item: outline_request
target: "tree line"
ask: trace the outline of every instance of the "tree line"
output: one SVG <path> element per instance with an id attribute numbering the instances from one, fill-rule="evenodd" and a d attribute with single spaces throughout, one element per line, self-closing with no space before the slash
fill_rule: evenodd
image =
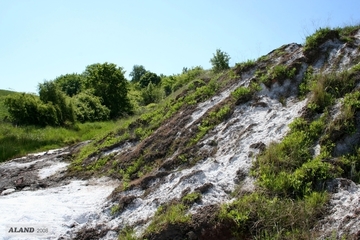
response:
<path id="1" fill-rule="evenodd" d="M 125 77 L 125 72 L 123 68 L 119 67 L 115 64 L 106 62 L 102 64 L 98 63 L 87 66 L 84 72 L 80 74 L 75 73 L 71 74 L 62 75 L 53 80 L 43 82 L 38 85 L 38 94 L 23 93 L 19 93 L 8 96 L 5 100 L 5 106 L 7 107 L 10 121 L 21 125 L 58 126 L 69 126 L 77 122 L 84 122 L 103 121 L 117 118 L 133 114 L 139 106 L 145 106 L 151 103 L 156 103 L 198 76 L 205 71 L 202 67 L 183 68 L 182 74 L 167 76 L 162 74 L 158 75 L 145 69 L 144 65 L 134 65 L 132 71 L 129 75 L 131 79 L 129 82 Z M 213 71 L 218 72 L 229 68 L 229 61 L 230 57 L 224 52 L 218 49 L 210 61 L 213 66 Z"/>

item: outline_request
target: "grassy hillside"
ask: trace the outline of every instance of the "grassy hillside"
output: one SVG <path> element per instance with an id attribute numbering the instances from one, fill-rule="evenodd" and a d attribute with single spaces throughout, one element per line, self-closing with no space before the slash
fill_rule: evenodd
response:
<path id="1" fill-rule="evenodd" d="M 331 179 L 342 177 L 360 183 L 359 138 L 355 139 L 346 149 L 340 143 L 350 136 L 360 134 L 360 88 L 360 49 L 356 35 L 360 26 L 341 29 L 321 29 L 306 39 L 305 45 L 285 45 L 256 60 L 241 63 L 230 69 L 217 73 L 199 68 L 195 75 L 185 72 L 167 80 L 172 82 L 172 93 L 157 102 L 146 106 L 140 103 L 141 93 L 134 85 L 130 94 L 133 101 L 138 104 L 134 115 L 116 121 L 76 124 L 71 127 L 16 127 L 9 123 L 0 122 L 0 162 L 26 153 L 58 147 L 89 139 L 94 140 L 75 154 L 69 169 L 69 176 L 109 176 L 119 179 L 122 183 L 111 196 L 114 203 L 111 211 L 114 216 L 120 216 L 126 204 L 133 201 L 121 199 L 121 193 L 138 188 L 145 191 L 141 197 L 143 201 L 154 193 L 158 186 L 151 188 L 150 182 L 162 183 L 166 176 L 184 169 L 190 169 L 200 162 L 214 157 L 217 152 L 234 154 L 227 138 L 209 138 L 222 130 L 216 129 L 223 121 L 237 134 L 229 137 L 239 138 L 251 133 L 251 128 L 258 124 L 244 122 L 244 132 L 237 131 L 232 125 L 246 115 L 234 115 L 235 111 L 255 107 L 268 108 L 267 113 L 273 111 L 263 99 L 269 98 L 283 106 L 282 110 L 286 111 L 287 104 L 306 99 L 306 103 L 281 140 L 268 143 L 254 142 L 260 153 L 255 156 L 251 151 L 252 165 L 250 173 L 237 171 L 238 187 L 226 195 L 234 200 L 225 204 L 218 203 L 208 218 L 187 213 L 194 203 L 199 202 L 207 190 L 197 188 L 192 192 L 185 189 L 179 199 L 168 199 L 159 206 L 151 222 L 140 239 L 170 239 L 167 234 L 174 234 L 185 240 L 188 233 L 209 234 L 207 239 L 252 239 L 310 239 L 314 237 L 313 228 L 326 211 L 330 196 L 325 186 Z M 323 44 L 330 40 L 340 41 L 345 47 L 336 55 L 331 55 L 334 46 Z M 132 228 L 124 228 L 118 239 L 135 239 Z M 254 183 L 254 190 L 242 189 L 243 180 L 250 175 Z M 194 184 L 187 179 L 201 171 L 193 171 L 173 184 Z M 127 146 L 135 146 L 129 151 L 115 151 Z M 350 50 L 356 53 L 349 58 L 345 53 Z M 282 87 L 288 91 L 272 94 Z M 228 149 L 220 148 L 225 142 Z M 214 233 L 222 237 L 210 236 Z"/>
<path id="2" fill-rule="evenodd" d="M 190 168 L 203 159 L 209 157 L 202 152 L 198 143 L 205 139 L 208 133 L 220 123 L 230 118 L 237 105 L 249 103 L 253 106 L 258 102 L 253 93 L 260 90 L 257 85 L 264 84 L 268 89 L 281 88 L 285 79 L 292 79 L 293 88 L 299 88 L 297 99 L 308 99 L 301 115 L 292 122 L 288 134 L 279 142 L 272 142 L 254 159 L 251 175 L 255 180 L 255 191 L 249 192 L 235 189 L 232 194 L 236 201 L 221 205 L 214 217 L 215 221 L 207 223 L 213 227 L 209 229 L 209 235 L 219 233 L 223 237 L 230 231 L 235 239 L 314 239 L 312 229 L 324 213 L 331 194 L 325 190 L 326 182 L 339 177 L 348 178 L 358 183 L 360 179 L 359 154 L 358 142 L 345 151 L 340 151 L 337 147 L 340 141 L 359 131 L 358 115 L 360 110 L 360 95 L 357 87 L 360 81 L 360 73 L 359 56 L 353 56 L 349 65 L 344 64 L 344 52 L 330 59 L 329 52 L 334 49 L 323 44 L 330 40 L 339 41 L 351 49 L 355 43 L 355 34 L 360 27 L 355 27 L 340 29 L 321 29 L 307 39 L 305 45 L 300 48 L 305 57 L 290 65 L 290 59 L 299 53 L 291 55 L 281 48 L 255 61 L 241 64 L 221 75 L 213 76 L 215 88 L 200 88 L 195 82 L 206 82 L 202 78 L 191 81 L 175 101 L 162 105 L 157 105 L 152 112 L 140 117 L 137 121 L 128 125 L 123 129 L 95 142 L 82 150 L 72 165 L 74 171 L 107 174 L 122 179 L 123 185 L 119 192 L 138 187 L 150 195 L 152 190 L 146 189 L 147 181 L 161 178 L 155 174 L 166 174 L 155 169 L 162 169 L 181 172 L 177 168 Z M 186 240 L 186 235 L 190 230 L 196 232 L 194 225 L 199 223 L 196 215 L 189 217 L 187 203 L 189 198 L 200 199 L 199 193 L 195 192 L 161 205 L 141 239 L 169 239 L 170 234 Z M 194 112 L 193 106 L 222 92 L 233 79 L 240 79 L 240 74 L 253 76 L 248 86 L 241 86 L 231 92 L 231 96 L 209 110 L 190 127 L 183 135 L 179 128 L 186 128 L 187 117 Z M 127 140 L 142 140 L 130 153 L 121 153 L 116 156 L 103 156 L 98 153 L 121 145 Z M 118 239 L 135 239 L 130 231 L 125 231 Z M 286 95 L 276 96 L 281 104 L 286 105 Z M 209 140 L 206 145 L 218 147 L 219 141 Z M 136 139 L 134 132 L 144 133 L 140 139 Z M 319 154 L 314 154 L 314 148 L 320 146 Z M 352 50 L 357 53 L 360 47 L 356 45 Z M 115 204 L 114 212 L 118 211 L 120 207 Z M 154 128 L 149 128 L 150 123 L 156 123 Z M 174 106 L 179 106 L 176 110 L 170 111 Z M 229 239 L 231 237 L 217 238 L 210 239 Z M 341 103 L 341 108 L 337 109 L 337 103 Z M 316 68 L 321 61 L 321 69 Z M 211 86 L 210 81 L 204 86 Z M 197 98 L 204 95 L 208 97 Z"/>

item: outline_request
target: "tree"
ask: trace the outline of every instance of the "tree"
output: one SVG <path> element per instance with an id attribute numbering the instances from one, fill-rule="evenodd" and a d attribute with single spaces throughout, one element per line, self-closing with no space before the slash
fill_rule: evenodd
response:
<path id="1" fill-rule="evenodd" d="M 68 123 L 75 120 L 75 118 L 69 119 L 63 117 L 67 115 L 61 111 L 59 105 L 56 105 L 51 102 L 45 103 L 36 95 L 23 93 L 9 95 L 5 100 L 5 105 L 7 108 L 10 115 L 10 119 L 18 124 L 47 126 L 49 125 L 56 126 L 63 125 L 68 122 Z M 72 106 L 68 104 L 69 109 L 66 110 L 70 112 L 72 111 Z"/>
<path id="2" fill-rule="evenodd" d="M 213 54 L 213 58 L 210 59 L 210 63 L 211 63 L 213 67 L 213 71 L 217 73 L 230 68 L 229 65 L 230 56 L 225 52 L 224 52 L 219 49 L 217 49 L 215 54 Z"/>
<path id="3" fill-rule="evenodd" d="M 161 78 L 156 74 L 152 72 L 148 71 L 143 75 L 141 77 L 139 83 L 141 88 L 145 88 L 146 87 L 151 83 L 155 85 L 157 85 L 161 82 Z"/>
<path id="4" fill-rule="evenodd" d="M 176 81 L 176 77 L 174 76 L 168 76 L 161 79 L 161 84 L 164 90 L 166 96 L 170 95 L 172 92 L 172 88 L 174 84 Z"/>
<path id="5" fill-rule="evenodd" d="M 20 93 L 16 93 L 6 97 L 4 103 L 10 115 L 10 119 L 18 124 L 30 124 L 37 125 L 39 124 L 38 119 L 38 106 L 42 103 L 39 98 L 39 97 L 33 94 Z"/>
<path id="6" fill-rule="evenodd" d="M 64 92 L 62 92 L 59 86 L 53 81 L 46 81 L 38 86 L 40 99 L 43 103 L 48 104 L 52 104 L 56 110 L 57 112 L 57 117 L 59 124 L 63 124 L 67 121 L 73 123 L 75 122 L 75 116 L 74 109 L 71 102 L 67 98 Z"/>
<path id="7" fill-rule="evenodd" d="M 132 106 L 129 99 L 127 95 L 128 91 L 128 83 L 124 76 L 125 72 L 122 67 L 118 67 L 114 64 L 110 63 L 98 64 L 100 63 L 87 66 L 84 75 L 86 78 L 85 84 L 87 89 L 91 89 L 92 93 L 96 96 L 102 98 L 102 105 L 105 105 L 110 111 L 110 117 L 115 118 L 120 116 L 126 114 L 132 113 Z"/>
<path id="8" fill-rule="evenodd" d="M 128 75 L 133 78 L 130 80 L 133 82 L 139 82 L 141 78 L 147 71 L 144 67 L 143 65 L 134 65 L 133 68 L 132 72 Z"/>
<path id="9" fill-rule="evenodd" d="M 73 73 L 74 74 L 70 74 L 62 75 L 54 80 L 55 83 L 60 86 L 61 90 L 67 95 L 71 97 L 81 92 L 83 88 L 84 78 L 83 76 L 79 74 Z"/>
<path id="10" fill-rule="evenodd" d="M 146 105 L 153 103 L 159 102 L 163 96 L 163 92 L 161 88 L 153 85 L 151 81 L 146 88 L 142 89 L 141 94 L 142 92 L 143 103 Z"/>

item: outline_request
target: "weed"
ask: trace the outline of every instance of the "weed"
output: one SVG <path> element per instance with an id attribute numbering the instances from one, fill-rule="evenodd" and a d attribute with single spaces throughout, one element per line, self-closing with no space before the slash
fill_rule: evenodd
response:
<path id="1" fill-rule="evenodd" d="M 189 145 L 193 145 L 199 141 L 208 131 L 212 129 L 221 122 L 223 121 L 229 117 L 231 112 L 231 109 L 229 105 L 225 105 L 218 109 L 217 109 L 209 113 L 202 121 L 198 127 L 198 132 L 194 138 L 190 140 Z"/>
<path id="2" fill-rule="evenodd" d="M 353 26 L 348 26 L 341 28 L 336 28 L 337 31 L 339 31 L 340 39 L 341 40 L 348 43 L 353 43 L 355 41 L 354 34 L 356 31 L 360 29 L 360 25 L 355 25 Z"/>
<path id="3" fill-rule="evenodd" d="M 318 49 L 320 45 L 324 43 L 327 40 L 335 36 L 336 37 L 338 37 L 339 33 L 338 30 L 331 30 L 331 29 L 327 27 L 328 28 L 322 28 L 318 29 L 315 33 L 307 37 L 305 42 L 304 49 L 305 53 L 308 52 L 313 51 Z"/>
<path id="4" fill-rule="evenodd" d="M 264 62 L 269 60 L 270 59 L 270 55 L 264 55 L 260 57 L 257 59 L 257 62 Z"/>
<path id="5" fill-rule="evenodd" d="M 222 205 L 219 215 L 220 220 L 224 222 L 229 222 L 230 226 L 233 225 L 233 232 L 239 239 L 250 235 L 270 239 L 283 239 L 286 235 L 291 239 L 301 239 L 304 232 L 307 232 L 316 221 L 318 215 L 324 211 L 324 205 L 328 200 L 328 194 L 322 192 L 320 193 L 315 192 L 310 194 L 303 200 L 294 200 L 287 198 L 280 198 L 276 196 L 273 197 L 262 193 L 255 193 L 257 192 L 245 196 L 229 204 Z"/>
<path id="6" fill-rule="evenodd" d="M 256 62 L 255 60 L 250 60 L 250 59 L 244 62 L 238 63 L 236 63 L 235 68 L 237 73 L 238 73 L 249 70 L 251 68 L 255 66 Z"/>
<path id="7" fill-rule="evenodd" d="M 110 214 L 114 216 L 115 215 L 120 211 L 120 205 L 116 204 L 117 205 L 112 206 L 110 212 Z"/>
<path id="8" fill-rule="evenodd" d="M 248 87 L 241 86 L 234 90 L 231 94 L 237 101 L 241 102 L 245 102 L 251 99 L 252 97 L 252 92 L 250 88 Z"/>
<path id="9" fill-rule="evenodd" d="M 296 68 L 291 68 L 290 70 L 287 66 L 283 65 L 280 64 L 275 66 L 269 70 L 268 70 L 266 74 L 264 74 L 260 75 L 260 82 L 264 83 L 266 86 L 270 87 L 273 82 L 279 82 L 281 85 L 285 79 L 291 79 L 295 76 L 296 70 Z"/>
<path id="10" fill-rule="evenodd" d="M 121 240 L 137 240 L 138 238 L 136 237 L 134 229 L 128 226 L 127 226 L 123 228 L 120 232 L 118 239 Z"/>
<path id="11" fill-rule="evenodd" d="M 355 78 L 350 75 L 349 71 L 344 71 L 339 73 L 319 74 L 313 76 L 312 80 L 309 81 L 307 85 L 308 87 L 303 86 L 304 89 L 309 89 L 313 92 L 310 100 L 310 104 L 312 104 L 311 108 L 318 112 L 322 112 L 328 107 L 333 104 L 336 98 L 339 98 L 352 91 L 355 86 L 356 82 Z"/>
<path id="12" fill-rule="evenodd" d="M 191 206 L 192 204 L 201 200 L 201 194 L 198 192 L 193 192 L 188 194 L 182 198 L 182 202 L 186 205 Z"/>
<path id="13" fill-rule="evenodd" d="M 154 216 L 152 221 L 146 230 L 145 233 L 146 234 L 159 232 L 165 227 L 169 224 L 186 223 L 190 222 L 191 218 L 190 215 L 186 214 L 188 207 L 180 203 L 176 204 L 173 204 L 161 206 L 159 207 Z"/>
<path id="14" fill-rule="evenodd" d="M 299 96 L 301 99 L 305 98 L 306 94 L 307 94 L 311 91 L 310 87 L 311 85 L 310 83 L 313 77 L 313 74 L 314 70 L 312 66 L 310 66 L 307 68 L 301 83 L 299 86 Z"/>

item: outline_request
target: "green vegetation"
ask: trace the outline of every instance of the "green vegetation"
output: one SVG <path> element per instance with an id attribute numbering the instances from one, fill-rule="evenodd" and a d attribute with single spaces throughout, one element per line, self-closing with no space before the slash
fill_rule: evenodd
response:
<path id="1" fill-rule="evenodd" d="M 115 176 L 122 180 L 122 190 L 132 187 L 136 179 L 146 176 L 162 164 L 162 159 L 177 154 L 169 169 L 195 162 L 204 157 L 191 152 L 208 132 L 230 117 L 236 106 L 248 102 L 261 89 L 259 83 L 269 86 L 275 82 L 282 84 L 285 79 L 294 79 L 297 69 L 283 64 L 266 67 L 263 61 L 268 60 L 270 55 L 238 64 L 228 72 L 230 56 L 218 48 L 211 61 L 212 71 L 205 70 L 201 67 L 183 68 L 182 73 L 170 76 L 158 75 L 147 70 L 141 65 L 135 65 L 131 74 L 131 82 L 126 81 L 122 67 L 107 63 L 89 65 L 82 74 L 67 74 L 39 85 L 39 95 L 11 92 L 0 90 L 0 162 L 32 152 L 51 149 L 90 139 L 94 140 L 79 150 L 71 164 L 69 172 L 108 175 Z M 335 143 L 338 139 L 357 130 L 356 114 L 360 112 L 360 92 L 354 89 L 359 83 L 360 63 L 348 71 L 313 75 L 314 69 L 309 66 L 299 87 L 299 97 L 311 96 L 305 116 L 295 119 L 290 125 L 290 130 L 281 142 L 273 142 L 255 160 L 251 173 L 256 180 L 256 190 L 252 193 L 237 193 L 235 201 L 221 206 L 217 217 L 231 229 L 237 238 L 275 239 L 311 239 L 309 232 L 323 212 L 329 196 L 324 189 L 325 182 L 336 177 L 346 177 L 360 183 L 360 146 L 354 146 L 354 151 L 342 156 L 334 156 Z M 186 136 L 177 136 L 167 142 L 166 137 L 177 134 L 171 122 L 183 118 L 194 109 L 196 104 L 211 98 L 223 88 L 235 82 L 243 71 L 252 70 L 261 63 L 250 84 L 237 87 L 226 100 L 208 110 Z M 189 208 L 203 196 L 198 192 L 192 192 L 173 202 L 159 207 L 145 234 L 158 233 L 170 225 L 190 223 Z M 307 38 L 304 48 L 307 54 L 313 54 L 327 39 L 338 37 L 343 41 L 352 43 L 354 32 L 359 26 L 340 29 L 321 29 Z M 100 154 L 105 150 L 110 150 L 129 142 L 134 143 L 140 141 L 141 147 L 122 157 Z M 133 229 L 126 226 L 120 233 L 119 239 L 136 239 Z M 341 102 L 341 112 L 335 117 L 330 114 L 337 102 Z M 120 212 L 121 205 L 114 205 L 110 211 L 113 216 Z M 314 148 L 318 143 L 321 147 L 318 155 L 314 156 Z M 273 53 L 278 56 L 285 53 L 279 48 Z M 161 132 L 156 140 L 151 134 L 155 132 Z M 172 127 L 166 129 L 159 128 L 165 123 Z"/>
<path id="2" fill-rule="evenodd" d="M 23 125 L 56 126 L 61 126 L 70 125 L 74 123 L 74 118 L 75 118 L 71 102 L 67 101 L 64 95 L 60 95 L 59 102 L 54 104 L 54 103 L 49 101 L 47 102 L 42 101 L 39 97 L 33 94 L 17 93 L 18 94 L 11 95 L 5 99 L 5 105 L 10 116 L 9 120 L 17 124 Z M 61 106 L 57 103 L 62 102 L 61 103 Z"/>
<path id="3" fill-rule="evenodd" d="M 144 236 L 145 236 L 160 232 L 164 229 L 170 225 L 179 225 L 189 223 L 191 220 L 191 215 L 187 213 L 188 209 L 196 202 L 201 201 L 201 194 L 198 192 L 193 192 L 186 195 L 182 198 L 180 202 L 174 202 L 163 205 L 158 208 L 150 224 L 145 231 Z"/>
<path id="4" fill-rule="evenodd" d="M 229 65 L 230 56 L 225 52 L 224 52 L 219 49 L 217 49 L 215 54 L 213 54 L 213 58 L 210 59 L 210 63 L 213 65 L 212 70 L 216 73 L 226 70 L 230 68 Z"/>
<path id="5" fill-rule="evenodd" d="M 94 96 L 101 97 L 103 105 L 107 107 L 110 111 L 110 117 L 113 118 L 132 113 L 133 109 L 131 105 L 130 101 L 127 95 L 128 91 L 128 83 L 124 76 L 125 71 L 121 67 L 117 67 L 115 64 L 107 63 L 102 64 L 95 64 L 87 66 L 84 73 L 83 73 L 86 78 L 85 85 L 87 89 L 90 89 Z"/>
<path id="6" fill-rule="evenodd" d="M 78 94 L 83 91 L 84 87 L 84 82 L 86 81 L 83 75 L 82 74 L 78 74 L 74 73 L 72 74 L 60 75 L 62 76 L 56 78 L 54 81 L 67 96 L 72 97 Z"/>
<path id="7" fill-rule="evenodd" d="M 307 52 L 305 51 L 317 50 L 321 44 L 322 44 L 327 40 L 333 37 L 338 37 L 338 31 L 330 29 L 331 28 L 325 27 L 327 28 L 322 28 L 318 29 L 315 33 L 307 37 L 306 36 L 306 41 L 304 47 L 304 51 Z"/>
<path id="8" fill-rule="evenodd" d="M 196 135 L 193 139 L 190 140 L 189 145 L 193 145 L 199 141 L 207 132 L 229 117 L 231 112 L 231 108 L 229 105 L 225 105 L 219 109 L 216 109 L 210 112 L 202 121 L 198 127 L 198 131 Z"/>
<path id="9" fill-rule="evenodd" d="M 0 90 L 0 122 L 4 120 L 7 120 L 8 116 L 8 111 L 4 103 L 4 102 L 7 97 L 7 96 L 15 94 L 16 92 L 9 91 L 5 90 Z"/>
<path id="10" fill-rule="evenodd" d="M 360 71 L 355 68 L 349 71 L 345 71 L 338 73 L 321 74 L 313 75 L 310 78 L 308 74 L 305 75 L 306 79 L 302 85 L 300 85 L 300 94 L 304 94 L 310 91 L 312 92 L 312 96 L 310 100 L 309 107 L 312 110 L 316 112 L 321 112 L 325 109 L 333 104 L 336 99 L 352 91 L 355 86 L 356 82 L 356 78 L 355 73 Z M 310 68 L 309 72 L 313 71 Z"/>
<path id="11" fill-rule="evenodd" d="M 260 72 L 257 73 L 257 74 L 259 78 L 260 82 L 264 83 L 268 87 L 275 82 L 280 82 L 278 83 L 282 84 L 284 80 L 294 78 L 296 72 L 296 68 L 291 68 L 291 69 L 287 66 L 279 64 L 280 65 L 276 65 L 268 70 L 265 74 Z"/>
<path id="12" fill-rule="evenodd" d="M 192 204 L 201 200 L 201 193 L 197 192 L 193 192 L 191 193 L 190 193 L 186 195 L 182 198 L 182 202 L 186 205 L 191 206 Z"/>
<path id="13" fill-rule="evenodd" d="M 142 75 L 139 81 L 139 84 L 141 88 L 145 88 L 146 87 L 151 83 L 154 85 L 158 85 L 160 83 L 161 79 L 157 74 L 147 71 L 146 73 Z"/>
<path id="14" fill-rule="evenodd" d="M 319 183 L 334 176 L 333 166 L 322 160 L 329 156 L 327 152 L 313 159 L 311 153 L 311 148 L 316 140 L 318 140 L 325 127 L 325 121 L 324 117 L 314 121 L 309 124 L 303 119 L 298 119 L 290 126 L 291 132 L 278 144 L 274 143 L 270 145 L 265 153 L 258 158 L 255 164 L 256 171 L 253 173 L 258 179 L 258 185 L 269 190 L 279 196 L 288 197 L 302 197 L 314 190 L 314 185 Z"/>
<path id="15" fill-rule="evenodd" d="M 231 94 L 237 105 L 238 104 L 243 103 L 248 101 L 253 97 L 254 93 L 260 90 L 261 90 L 261 88 L 258 84 L 253 82 L 254 83 L 251 83 L 249 87 L 241 86 L 234 90 Z"/>
<path id="16" fill-rule="evenodd" d="M 11 158 L 23 156 L 28 153 L 43 151 L 60 147 L 67 146 L 82 141 L 92 139 L 104 132 L 108 132 L 116 126 L 118 122 L 101 122 L 77 124 L 71 128 L 55 127 L 48 126 L 44 128 L 42 127 L 31 126 L 15 127 L 9 123 L 0 123 L 0 162 L 4 161 Z"/>
<path id="17" fill-rule="evenodd" d="M 217 106 L 208 113 L 205 116 L 198 127 L 198 130 L 194 138 L 189 141 L 189 147 L 195 144 L 206 135 L 206 133 L 212 129 L 220 123 L 224 121 L 231 116 L 235 105 L 243 103 L 248 101 L 251 99 L 255 92 L 261 89 L 258 83 L 252 82 L 249 87 L 240 86 L 231 93 L 231 97 L 228 102 L 222 106 Z"/>
<path id="18" fill-rule="evenodd" d="M 247 60 L 247 61 L 239 63 L 236 63 L 235 68 L 237 71 L 238 72 L 246 71 L 247 70 L 255 66 L 256 65 L 256 61 L 254 60 Z"/>
<path id="19" fill-rule="evenodd" d="M 198 67 L 188 70 L 182 74 L 172 77 L 187 84 L 157 104 L 151 104 L 147 106 L 126 121 L 120 121 L 117 127 L 103 135 L 98 137 L 91 143 L 81 149 L 72 163 L 70 169 L 75 172 L 99 172 L 103 173 L 104 169 L 97 169 L 92 165 L 88 168 L 84 167 L 84 161 L 93 155 L 105 148 L 113 146 L 115 144 L 119 145 L 127 141 L 135 141 L 144 139 L 150 136 L 151 133 L 160 127 L 162 123 L 171 117 L 182 108 L 190 106 L 207 99 L 214 95 L 219 88 L 219 83 L 217 83 L 219 75 L 213 75 L 213 79 L 207 79 L 207 74 L 203 77 L 199 73 L 206 74 L 203 70 Z M 130 162 L 124 163 L 119 163 L 115 160 L 109 160 L 114 163 L 102 165 L 107 168 L 108 174 L 114 174 L 123 180 L 123 189 L 128 188 L 131 181 L 142 176 L 152 170 L 154 163 L 150 161 L 152 155 L 159 153 L 154 153 L 152 148 L 144 148 L 141 153 L 137 155 Z M 160 154 L 171 154 L 171 150 L 168 151 Z"/>
<path id="20" fill-rule="evenodd" d="M 86 122 L 104 121 L 109 119 L 110 117 L 110 109 L 105 106 L 101 104 L 102 101 L 100 97 L 95 96 L 88 91 L 84 91 L 74 96 L 73 100 L 75 109 L 76 120 L 83 123 Z"/>
<path id="21" fill-rule="evenodd" d="M 309 234 L 309 230 L 316 222 L 316 216 L 325 211 L 324 205 L 328 200 L 328 194 L 315 192 L 300 200 L 296 200 L 285 198 L 285 199 L 259 192 L 257 192 L 243 196 L 232 203 L 223 205 L 219 213 L 219 219 L 232 228 L 234 235 L 240 239 L 251 236 L 255 239 L 309 239 L 313 238 Z"/>
<path id="22" fill-rule="evenodd" d="M 310 67 L 305 74 L 304 83 L 300 86 L 301 94 L 310 93 L 312 97 L 309 106 L 315 106 L 316 113 L 306 118 L 297 118 L 290 125 L 290 131 L 280 143 L 271 143 L 266 150 L 258 156 L 250 173 L 256 178 L 257 191 L 250 193 L 243 193 L 232 203 L 223 205 L 219 213 L 219 217 L 222 222 L 231 226 L 234 236 L 241 238 L 252 236 L 256 239 L 311 239 L 310 231 L 320 216 L 324 213 L 326 204 L 329 199 L 329 195 L 324 188 L 326 181 L 337 177 L 345 177 L 360 182 L 360 148 L 356 147 L 352 153 L 338 157 L 334 157 L 334 150 L 335 142 L 342 136 L 353 133 L 356 129 L 355 115 L 360 109 L 360 92 L 354 90 L 358 82 L 359 67 L 357 65 L 348 71 L 336 73 L 313 75 Z M 341 111 L 335 119 L 328 113 L 332 106 L 343 97 Z M 321 146 L 320 154 L 314 156 L 313 149 L 317 143 Z M 241 91 L 245 96 L 248 91 L 242 88 Z"/>
<path id="23" fill-rule="evenodd" d="M 129 76 L 132 77 L 131 80 L 133 82 L 139 82 L 141 78 L 147 71 L 143 65 L 134 65 L 133 68 L 132 72 L 130 72 Z"/>
<path id="24" fill-rule="evenodd" d="M 360 25 L 357 25 L 353 26 L 349 26 L 342 28 L 338 27 L 333 29 L 327 27 L 325 28 L 320 28 L 313 34 L 307 37 L 306 38 L 304 48 L 305 55 L 307 55 L 311 56 L 320 50 L 319 49 L 320 45 L 326 42 L 327 40 L 337 38 L 345 42 L 351 43 L 355 40 L 354 35 L 356 31 L 360 29 Z"/>
<path id="25" fill-rule="evenodd" d="M 76 121 L 77 117 L 79 122 L 106 120 L 110 118 L 116 118 L 127 114 L 131 114 L 133 110 L 127 95 L 128 90 L 127 81 L 124 77 L 124 72 L 121 68 L 117 68 L 115 64 L 103 63 L 105 64 L 94 64 L 87 67 L 82 76 L 76 74 L 61 76 L 53 81 L 49 81 L 39 84 L 39 96 L 25 93 L 11 95 L 5 99 L 5 106 L 7 107 L 10 121 L 14 122 L 21 125 L 56 126 L 66 126 L 73 125 Z M 73 102 L 76 102 L 75 106 Z"/>
<path id="26" fill-rule="evenodd" d="M 147 234 L 160 232 L 163 229 L 168 225 L 170 224 L 174 224 L 189 223 L 191 219 L 190 215 L 186 214 L 188 207 L 180 203 L 174 203 L 176 204 L 172 204 L 160 206 L 154 216 L 152 221 L 148 227 L 145 232 L 145 236 Z"/>
<path id="27" fill-rule="evenodd" d="M 124 95 L 118 95 L 117 90 L 124 91 L 129 88 L 123 86 L 123 71 L 110 63 L 89 65 L 83 74 L 68 74 L 57 78 L 53 81 L 47 81 L 39 85 L 40 91 L 38 96 L 34 94 L 18 93 L 1 90 L 0 103 L 1 146 L 3 150 L 0 157 L 0 161 L 32 152 L 55 148 L 81 141 L 95 138 L 95 147 L 91 144 L 93 150 L 86 148 L 77 159 L 83 159 L 91 153 L 99 149 L 131 138 L 144 139 L 166 119 L 170 117 L 185 104 L 185 98 L 174 100 L 175 96 L 185 89 L 181 89 L 167 98 L 169 99 L 158 105 L 144 106 L 146 102 L 141 95 L 143 90 L 134 87 L 135 83 L 128 86 L 131 91 L 128 98 Z M 161 93 L 162 89 L 169 89 L 168 94 L 192 81 L 205 72 L 201 67 L 194 67 L 181 74 L 162 78 L 162 82 L 152 90 L 148 96 L 158 102 L 164 97 Z M 96 122 L 110 119 L 110 106 L 104 105 L 104 99 L 101 94 L 112 90 L 114 94 L 108 94 L 108 102 L 113 95 L 120 106 L 126 108 L 124 113 L 129 110 L 131 99 L 131 105 L 136 107 L 134 117 L 120 119 L 116 122 Z M 196 97 L 188 97 L 186 101 L 192 98 L 195 102 L 206 98 L 215 93 L 216 84 L 212 83 L 197 92 Z M 138 118 L 142 123 L 135 129 L 135 137 L 128 126 Z M 123 96 L 125 105 L 118 101 Z M 114 105 L 113 114 L 119 110 Z M 196 92 L 197 86 L 190 91 Z M 96 141 L 102 141 L 102 144 L 97 144 Z M 73 113 L 77 118 L 74 122 Z M 114 79 L 108 82 L 108 77 Z M 101 88 L 97 92 L 96 88 Z M 117 82 L 121 84 L 116 86 Z"/>
<path id="28" fill-rule="evenodd" d="M 280 143 L 273 143 L 256 160 L 252 170 L 252 175 L 256 177 L 258 190 L 253 193 L 239 197 L 234 203 L 223 205 L 219 215 L 223 222 L 229 222 L 233 227 L 234 235 L 239 237 L 254 236 L 258 238 L 281 239 L 310 239 L 309 231 L 317 221 L 317 217 L 325 211 L 325 204 L 328 200 L 328 194 L 320 187 L 325 180 L 330 179 L 340 174 L 339 170 L 329 162 L 324 161 L 332 156 L 328 151 L 324 151 L 318 156 L 313 158 L 311 150 L 315 143 L 322 135 L 326 126 L 327 114 L 313 121 L 308 122 L 301 118 L 297 119 L 290 125 L 291 131 Z"/>
<path id="29" fill-rule="evenodd" d="M 126 227 L 122 229 L 119 235 L 118 239 L 121 240 L 137 240 L 138 238 L 136 236 L 133 228 L 126 226 Z"/>
<path id="30" fill-rule="evenodd" d="M 161 102 L 159 101 L 163 99 L 163 91 L 161 88 L 157 87 L 151 82 L 150 81 L 146 88 L 142 89 L 141 96 L 142 94 L 142 101 L 144 105 L 147 105 L 151 103 L 156 103 Z"/>

